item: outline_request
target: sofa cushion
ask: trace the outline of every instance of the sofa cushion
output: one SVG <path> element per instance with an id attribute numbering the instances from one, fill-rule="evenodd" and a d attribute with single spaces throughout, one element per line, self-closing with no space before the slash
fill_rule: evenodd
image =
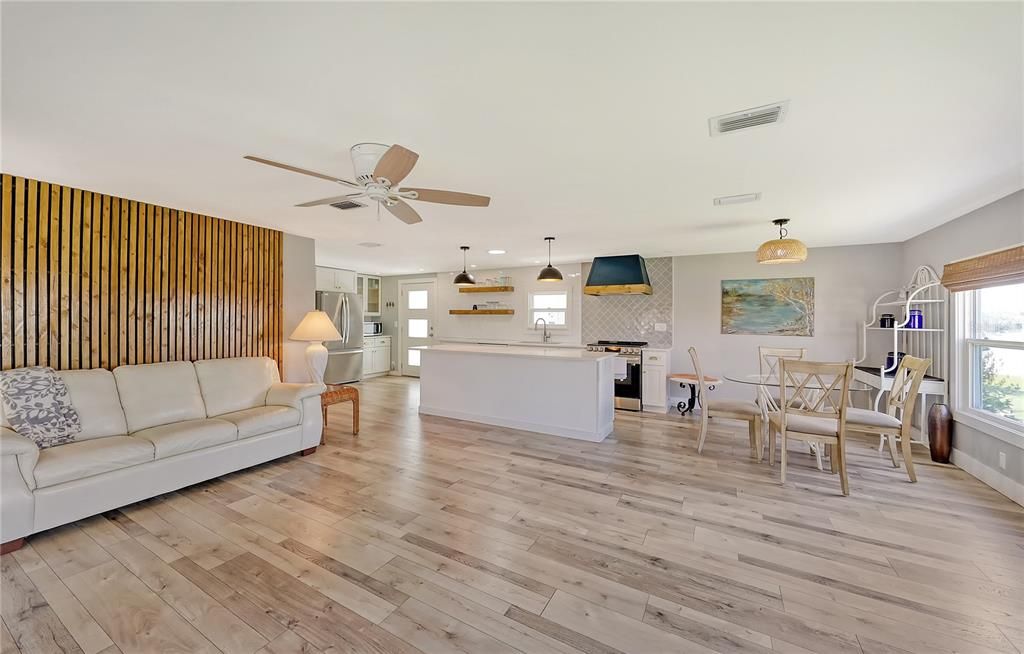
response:
<path id="1" fill-rule="evenodd" d="M 204 360 L 195 362 L 195 368 L 208 416 L 217 416 L 228 413 L 265 405 L 267 392 L 271 385 L 280 381 L 276 362 L 267 357 L 242 357 L 234 358 Z"/>
<path id="2" fill-rule="evenodd" d="M 133 433 L 150 427 L 177 422 L 206 418 L 206 412 L 193 364 L 189 362 L 169 362 L 163 363 L 122 366 L 113 371 L 129 431 Z"/>
<path id="3" fill-rule="evenodd" d="M 80 441 L 103 437 L 123 435 L 127 434 L 127 427 L 114 376 L 110 371 L 103 369 L 73 370 L 58 371 L 58 375 L 63 379 L 69 391 L 71 402 L 80 417 L 81 430 L 75 437 L 75 441 Z"/>
<path id="4" fill-rule="evenodd" d="M 154 448 L 152 443 L 146 440 L 125 436 L 111 436 L 81 441 L 42 450 L 34 470 L 37 487 L 42 488 L 74 480 L 92 476 L 151 461 L 154 459 Z"/>
<path id="5" fill-rule="evenodd" d="M 233 441 L 238 437 L 238 431 L 232 422 L 215 419 L 191 420 L 153 427 L 133 433 L 131 437 L 144 439 L 151 442 L 155 450 L 155 458 L 160 459 Z"/>
<path id="6" fill-rule="evenodd" d="M 239 439 L 250 437 L 293 426 L 298 425 L 301 419 L 301 412 L 290 407 L 271 405 L 237 411 L 217 416 L 219 420 L 229 421 L 237 426 Z"/>

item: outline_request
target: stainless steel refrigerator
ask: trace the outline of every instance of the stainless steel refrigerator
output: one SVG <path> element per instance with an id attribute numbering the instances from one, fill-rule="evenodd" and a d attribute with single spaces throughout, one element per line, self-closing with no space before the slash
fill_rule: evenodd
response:
<path id="1" fill-rule="evenodd" d="M 325 383 L 334 384 L 352 383 L 361 380 L 363 372 L 363 331 L 362 302 L 361 297 L 353 293 L 318 291 L 316 295 L 316 308 L 327 313 L 342 336 L 342 340 L 324 342 L 328 352 L 328 361 L 324 377 Z"/>

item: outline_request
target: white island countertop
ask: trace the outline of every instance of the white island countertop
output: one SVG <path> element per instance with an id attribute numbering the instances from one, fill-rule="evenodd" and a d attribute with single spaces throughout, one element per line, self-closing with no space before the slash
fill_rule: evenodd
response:
<path id="1" fill-rule="evenodd" d="M 545 343 L 539 340 L 496 340 L 476 338 L 441 337 L 436 340 L 440 344 L 466 344 L 523 347 L 564 348 L 571 348 L 585 350 L 587 345 L 577 343 L 568 343 L 556 341 L 552 341 Z"/>
<path id="2" fill-rule="evenodd" d="M 614 357 L 616 353 L 588 351 L 584 349 L 565 347 L 545 347 L 533 345 L 493 345 L 461 343 L 447 343 L 438 345 L 422 346 L 415 349 L 443 352 L 503 356 L 535 358 L 542 358 L 552 360 L 577 360 L 598 361 Z"/>

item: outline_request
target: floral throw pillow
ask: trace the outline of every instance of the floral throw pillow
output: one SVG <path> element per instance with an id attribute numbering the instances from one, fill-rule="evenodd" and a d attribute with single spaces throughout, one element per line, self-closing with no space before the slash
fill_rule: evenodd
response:
<path id="1" fill-rule="evenodd" d="M 72 442 L 81 429 L 80 417 L 71 403 L 68 389 L 62 378 L 50 367 L 29 367 L 0 372 L 0 405 L 9 424 L 21 435 L 33 440 L 41 449 Z"/>

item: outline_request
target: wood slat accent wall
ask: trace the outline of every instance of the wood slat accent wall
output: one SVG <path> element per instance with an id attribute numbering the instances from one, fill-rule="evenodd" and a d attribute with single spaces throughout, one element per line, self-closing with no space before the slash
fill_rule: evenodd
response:
<path id="1" fill-rule="evenodd" d="M 58 369 L 111 368 L 126 364 L 259 355 L 281 360 L 282 334 L 282 232 L 15 176 L 3 174 L 0 189 L 0 261 L 3 267 L 0 282 L 0 370 L 44 364 Z"/>

